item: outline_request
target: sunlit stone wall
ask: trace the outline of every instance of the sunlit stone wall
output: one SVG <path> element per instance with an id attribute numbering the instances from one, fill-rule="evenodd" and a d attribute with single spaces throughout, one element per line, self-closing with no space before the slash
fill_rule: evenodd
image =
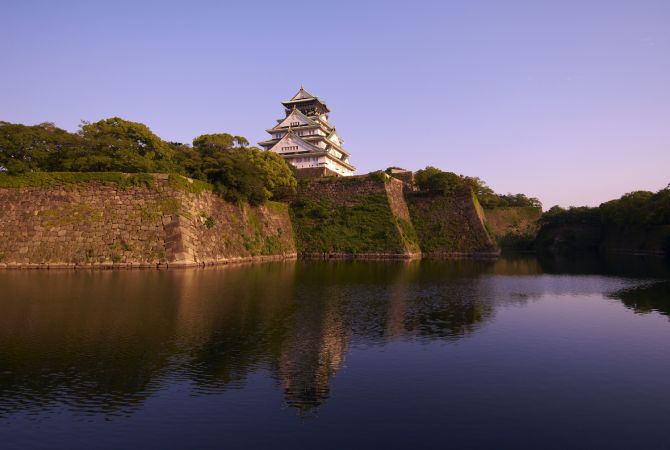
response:
<path id="1" fill-rule="evenodd" d="M 0 267 L 54 268 L 59 267 L 146 267 L 209 264 L 248 260 L 296 257 L 292 228 L 286 205 L 273 203 L 257 207 L 229 203 L 209 191 L 191 192 L 169 183 L 167 175 L 156 175 L 153 186 L 120 187 L 112 183 L 87 182 L 54 187 L 0 188 Z"/>
<path id="2" fill-rule="evenodd" d="M 412 221 L 416 230 L 423 255 L 427 257 L 441 258 L 462 257 L 496 257 L 499 253 L 497 246 L 487 230 L 484 212 L 469 188 L 464 188 L 447 195 L 417 192 L 407 193 L 406 197 Z"/>

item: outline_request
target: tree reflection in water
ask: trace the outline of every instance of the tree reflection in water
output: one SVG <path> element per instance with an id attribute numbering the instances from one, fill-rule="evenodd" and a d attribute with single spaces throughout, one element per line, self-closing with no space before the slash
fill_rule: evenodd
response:
<path id="1" fill-rule="evenodd" d="M 495 261 L 331 262 L 285 262 L 212 268 L 162 271 L 78 272 L 7 271 L 0 274 L 3 297 L 0 303 L 0 416 L 19 411 L 35 411 L 63 407 L 82 414 L 129 415 L 151 395 L 175 382 L 187 382 L 194 395 L 205 395 L 244 386 L 250 374 L 267 371 L 283 391 L 286 404 L 304 414 L 314 410 L 329 397 L 332 377 L 339 371 L 351 346 L 382 345 L 392 340 L 454 341 L 475 332 L 494 316 L 497 306 L 524 302 L 543 292 L 543 286 L 531 281 L 545 270 L 535 259 L 521 258 Z M 647 307 L 631 290 L 618 297 L 637 308 Z M 643 291 L 641 299 L 652 298 Z M 654 303 L 652 307 L 668 313 Z"/>
<path id="2" fill-rule="evenodd" d="M 661 281 L 649 283 L 620 290 L 612 294 L 611 297 L 622 301 L 628 307 L 632 309 L 637 313 L 645 314 L 647 313 L 656 312 L 670 317 L 670 281 Z"/>

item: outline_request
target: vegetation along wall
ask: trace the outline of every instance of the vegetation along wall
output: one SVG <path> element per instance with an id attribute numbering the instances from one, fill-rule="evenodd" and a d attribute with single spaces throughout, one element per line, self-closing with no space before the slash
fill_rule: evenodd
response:
<path id="1" fill-rule="evenodd" d="M 420 256 L 418 241 L 403 194 L 403 183 L 379 171 L 366 175 L 353 177 L 309 179 L 302 180 L 295 198 L 290 205 L 297 246 L 299 254 L 304 257 L 400 258 L 412 258 Z"/>
<path id="2" fill-rule="evenodd" d="M 314 258 L 376 258 L 409 259 L 419 257 L 472 257 L 497 255 L 497 249 L 486 228 L 483 211 L 468 186 L 447 193 L 411 191 L 406 184 L 381 172 L 355 177 L 304 179 L 289 203 L 266 202 L 254 207 L 243 201 L 231 202 L 212 192 L 212 185 L 177 175 L 150 174 L 33 172 L 14 176 L 0 174 L 0 267 L 152 267 L 206 265 L 238 261 L 301 257 Z"/>
<path id="3" fill-rule="evenodd" d="M 423 255 L 427 257 L 489 257 L 496 256 L 499 252 L 494 241 L 487 231 L 483 210 L 469 187 L 465 186 L 454 189 L 451 193 L 424 192 L 407 192 L 406 196 L 411 218 L 415 228 Z"/>
<path id="4" fill-rule="evenodd" d="M 555 206 L 544 213 L 540 222 L 541 226 L 536 241 L 537 251 L 553 253 L 567 253 L 587 251 L 597 251 L 603 253 L 622 253 L 646 255 L 663 255 L 670 256 L 670 185 L 656 192 L 640 191 L 630 192 L 617 199 L 606 202 L 596 207 L 573 207 L 566 209 Z"/>
<path id="5" fill-rule="evenodd" d="M 296 253 L 292 229 L 286 204 L 271 202 L 252 207 L 243 202 L 231 203 L 212 193 L 210 185 L 175 175 L 126 174 L 118 173 L 45 173 L 36 172 L 17 176 L 0 175 L 0 267 L 140 267 L 200 265 L 258 259 L 295 257 Z"/>
<path id="6" fill-rule="evenodd" d="M 490 209 L 485 209 L 487 227 L 490 233 L 492 234 L 503 251 L 507 250 L 520 251 L 534 251 L 534 244 L 539 228 L 540 219 L 542 215 L 542 209 L 538 207 L 526 206 L 528 207 L 498 207 Z"/>

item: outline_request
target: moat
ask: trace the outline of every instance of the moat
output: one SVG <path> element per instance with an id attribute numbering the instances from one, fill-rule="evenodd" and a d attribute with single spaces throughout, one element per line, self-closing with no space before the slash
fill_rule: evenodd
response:
<path id="1" fill-rule="evenodd" d="M 670 264 L 659 259 L 626 257 L 610 259 L 541 260 L 523 257 L 484 261 L 339 262 L 289 261 L 196 269 L 111 271 L 0 270 L 0 440 L 5 448 L 287 448 L 668 448 L 667 426 L 670 410 Z"/>

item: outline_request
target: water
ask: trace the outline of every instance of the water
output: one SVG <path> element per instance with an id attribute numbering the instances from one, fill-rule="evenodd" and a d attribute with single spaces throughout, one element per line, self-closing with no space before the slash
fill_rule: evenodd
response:
<path id="1" fill-rule="evenodd" d="M 670 449 L 670 385 L 670 269 L 662 261 L 625 258 L 617 261 L 504 259 L 494 262 L 287 262 L 202 269 L 155 271 L 0 271 L 0 447 L 9 448 L 405 448 L 575 448 Z"/>

